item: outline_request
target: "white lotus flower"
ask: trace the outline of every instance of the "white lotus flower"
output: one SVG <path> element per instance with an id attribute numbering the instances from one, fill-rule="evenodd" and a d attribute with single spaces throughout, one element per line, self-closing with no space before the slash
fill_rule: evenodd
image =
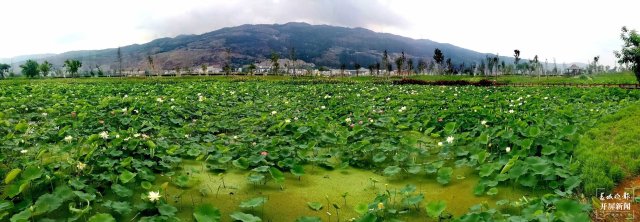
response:
<path id="1" fill-rule="evenodd" d="M 69 144 L 73 139 L 73 137 L 69 135 L 64 137 L 64 141 L 68 142 Z"/>
<path id="2" fill-rule="evenodd" d="M 324 106 L 319 107 L 322 109 L 323 109 L 327 108 Z"/>
<path id="3" fill-rule="evenodd" d="M 486 120 L 482 120 L 481 123 L 482 125 L 486 125 L 487 123 L 487 121 Z"/>
<path id="4" fill-rule="evenodd" d="M 126 107 L 121 110 L 124 114 L 125 113 L 127 112 L 127 108 Z"/>
<path id="5" fill-rule="evenodd" d="M 48 113 L 44 112 L 46 113 L 42 113 L 42 116 L 47 117 L 48 115 Z"/>
<path id="6" fill-rule="evenodd" d="M 135 138 L 140 137 L 140 135 L 141 134 L 137 133 L 133 135 Z"/>
<path id="7" fill-rule="evenodd" d="M 514 110 L 510 110 L 507 112 L 511 113 L 511 114 L 515 112 Z"/>
<path id="8" fill-rule="evenodd" d="M 20 152 L 21 154 L 25 154 L 29 151 L 27 150 L 21 150 Z"/>
<path id="9" fill-rule="evenodd" d="M 438 142 L 437 146 L 438 145 L 439 146 L 443 146 L 443 142 Z"/>
<path id="10" fill-rule="evenodd" d="M 351 122 L 351 118 L 347 118 L 346 117 L 345 122 L 350 123 Z"/>
<path id="11" fill-rule="evenodd" d="M 297 121 L 298 121 L 298 117 L 294 117 L 294 120 Z"/>
<path id="12" fill-rule="evenodd" d="M 154 202 L 159 200 L 161 196 L 159 192 L 160 191 L 149 191 L 148 196 L 149 201 Z"/>
<path id="13" fill-rule="evenodd" d="M 109 137 L 108 133 L 107 131 L 103 131 L 98 135 L 104 139 L 108 139 Z"/>
<path id="14" fill-rule="evenodd" d="M 452 136 L 448 136 L 446 139 L 447 142 L 449 143 L 453 143 L 454 139 L 454 137 Z"/>
<path id="15" fill-rule="evenodd" d="M 510 147 L 506 147 L 505 150 L 508 154 L 511 150 L 511 148 Z"/>
<path id="16" fill-rule="evenodd" d="M 271 115 L 276 115 L 277 113 L 277 111 L 273 111 L 272 110 Z"/>
<path id="17" fill-rule="evenodd" d="M 285 123 L 291 123 L 291 120 L 289 119 L 285 119 Z"/>
<path id="18" fill-rule="evenodd" d="M 161 98 L 157 98 L 156 101 L 160 103 L 164 102 L 163 101 L 163 99 Z"/>
<path id="19" fill-rule="evenodd" d="M 85 163 L 79 162 L 78 162 L 76 166 L 78 170 L 82 171 L 87 165 Z"/>

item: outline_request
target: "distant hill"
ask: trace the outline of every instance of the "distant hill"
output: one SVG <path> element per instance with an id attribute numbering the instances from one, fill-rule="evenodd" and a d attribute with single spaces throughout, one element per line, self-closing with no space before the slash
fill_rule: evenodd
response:
<path id="1" fill-rule="evenodd" d="M 386 33 L 379 33 L 361 28 L 348 28 L 323 25 L 311 25 L 304 23 L 289 23 L 269 25 L 245 25 L 220 29 L 215 31 L 198 35 L 181 35 L 174 38 L 165 38 L 157 39 L 145 44 L 138 44 L 121 47 L 124 69 L 147 69 L 147 57 L 151 55 L 157 68 L 172 69 L 179 67 L 196 67 L 203 64 L 218 66 L 224 64 L 226 56 L 225 49 L 229 48 L 231 52 L 230 57 L 235 66 L 267 60 L 273 51 L 279 53 L 282 58 L 288 58 L 290 48 L 295 48 L 297 58 L 316 65 L 336 68 L 345 63 L 350 69 L 356 62 L 365 67 L 381 60 L 383 51 L 388 50 L 391 62 L 404 51 L 408 58 L 431 60 L 435 48 L 441 49 L 446 58 L 451 58 L 454 64 L 465 64 L 470 65 L 482 61 L 489 54 L 477 52 L 452 45 L 424 39 L 418 40 Z M 60 67 L 65 59 L 78 59 L 82 61 L 85 68 L 100 65 L 104 70 L 117 69 L 117 48 L 101 50 L 74 51 L 38 58 L 38 60 L 47 60 Z M 512 63 L 512 57 L 500 57 L 508 63 Z"/>

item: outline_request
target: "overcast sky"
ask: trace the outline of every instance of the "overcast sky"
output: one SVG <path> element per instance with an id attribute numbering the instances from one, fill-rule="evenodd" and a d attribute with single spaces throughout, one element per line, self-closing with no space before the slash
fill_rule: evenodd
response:
<path id="1" fill-rule="evenodd" d="M 225 27 L 247 24 L 263 24 L 284 23 L 292 21 L 352 27 L 360 27 L 416 38 L 452 44 L 480 52 L 512 56 L 514 49 L 520 49 L 525 60 L 538 54 L 542 62 L 546 59 L 552 64 L 554 57 L 559 62 L 586 62 L 599 54 L 603 63 L 611 65 L 616 61 L 611 51 L 619 50 L 622 43 L 619 38 L 621 26 L 625 25 L 632 29 L 640 29 L 640 0 L 581 1 L 577 0 L 441 0 L 437 1 L 419 0 L 204 0 L 31 0 L 8 0 L 3 2 L 0 12 L 0 22 L 3 30 L 0 35 L 0 58 L 27 54 L 58 53 L 73 50 L 112 48 L 136 43 L 140 44 L 162 37 L 173 37 L 180 34 L 199 34 Z"/>

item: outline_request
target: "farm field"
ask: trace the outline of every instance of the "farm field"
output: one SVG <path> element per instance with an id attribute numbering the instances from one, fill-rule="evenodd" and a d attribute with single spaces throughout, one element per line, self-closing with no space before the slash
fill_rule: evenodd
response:
<path id="1" fill-rule="evenodd" d="M 626 119 L 618 113 L 633 113 L 640 100 L 640 91 L 615 88 L 507 87 L 465 87 L 371 84 L 374 80 L 362 77 L 329 84 L 285 79 L 233 78 L 229 81 L 214 78 L 162 79 L 72 79 L 0 82 L 0 170 L 1 180 L 0 221 L 268 221 L 447 221 L 518 220 L 588 221 L 595 203 L 591 200 L 594 188 L 613 188 L 613 182 L 634 174 L 626 171 L 619 178 L 594 177 L 588 161 L 607 152 L 585 151 L 592 147 L 607 149 L 602 130 Z M 621 146 L 630 147 L 633 143 L 620 139 Z M 597 81 L 619 80 L 619 76 Z"/>

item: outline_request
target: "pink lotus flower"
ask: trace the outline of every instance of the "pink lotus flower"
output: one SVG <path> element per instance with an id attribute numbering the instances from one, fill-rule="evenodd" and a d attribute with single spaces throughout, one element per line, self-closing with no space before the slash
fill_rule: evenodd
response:
<path id="1" fill-rule="evenodd" d="M 262 151 L 260 154 L 260 155 L 265 156 L 269 155 L 268 154 L 268 152 L 266 151 Z"/>

